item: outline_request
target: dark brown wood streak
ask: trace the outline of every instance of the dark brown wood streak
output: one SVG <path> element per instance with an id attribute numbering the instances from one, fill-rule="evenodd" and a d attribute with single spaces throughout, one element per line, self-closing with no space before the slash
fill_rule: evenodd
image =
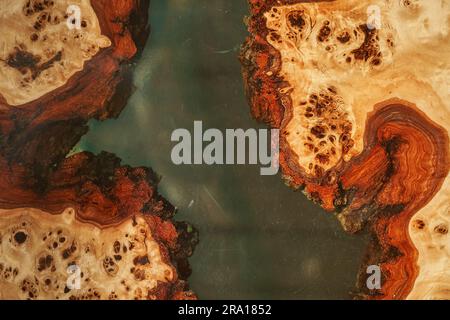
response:
<path id="1" fill-rule="evenodd" d="M 365 264 L 361 271 L 359 287 L 367 295 L 371 294 L 365 285 L 366 276 L 365 271 L 367 265 L 382 263 L 385 278 L 383 290 L 377 293 L 382 298 L 391 298 L 400 299 L 405 298 L 412 289 L 418 272 L 417 263 L 417 252 L 408 234 L 408 226 L 413 215 L 433 198 L 441 187 L 449 169 L 448 136 L 446 130 L 432 122 L 425 114 L 413 106 L 403 101 L 388 101 L 378 105 L 368 119 L 365 134 L 365 152 L 344 169 L 339 179 L 341 186 L 339 204 L 345 204 L 339 217 L 345 229 L 351 232 L 356 232 L 368 224 L 373 236 L 372 243 L 365 260 Z"/>

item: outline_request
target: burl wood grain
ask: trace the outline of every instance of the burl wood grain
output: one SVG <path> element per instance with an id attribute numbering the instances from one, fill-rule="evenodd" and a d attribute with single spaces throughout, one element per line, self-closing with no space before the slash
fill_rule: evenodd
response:
<path id="1" fill-rule="evenodd" d="M 303 189 L 306 195 L 337 216 L 346 231 L 353 233 L 368 231 L 372 239 L 358 276 L 356 297 L 382 299 L 429 299 L 448 298 L 450 290 L 448 250 L 449 196 L 448 188 L 449 154 L 448 130 L 450 126 L 448 92 L 450 58 L 448 54 L 449 27 L 448 22 L 449 2 L 444 0 L 431 3 L 424 1 L 301 1 L 295 0 L 271 1 L 249 0 L 251 14 L 247 21 L 250 35 L 242 48 L 241 57 L 245 86 L 252 114 L 256 119 L 280 130 L 280 163 L 284 179 L 293 187 Z M 380 265 L 383 274 L 381 290 L 369 290 L 366 285 L 367 265 Z M 380 29 L 371 31 L 366 26 L 368 5 L 378 5 L 384 21 Z M 435 21 L 424 30 L 420 22 Z"/>
<path id="2" fill-rule="evenodd" d="M 87 121 L 94 118 L 101 120 L 116 117 L 120 114 L 133 90 L 133 64 L 139 56 L 149 36 L 148 16 L 149 0 L 92 0 L 91 4 L 98 18 L 102 34 L 110 39 L 112 45 L 100 50 L 93 58 L 85 62 L 83 69 L 71 77 L 66 84 L 28 103 L 11 107 L 0 95 L 0 205 L 0 209 L 34 208 L 57 215 L 67 208 L 74 208 L 80 220 L 94 224 L 102 228 L 114 228 L 115 224 L 130 218 L 136 213 L 144 214 L 153 238 L 159 243 L 164 262 L 175 267 L 177 273 L 171 282 L 159 283 L 154 291 L 148 294 L 159 299 L 192 299 L 196 296 L 190 291 L 185 281 L 190 274 L 190 268 L 187 259 L 191 254 L 198 240 L 196 230 L 184 222 L 173 222 L 175 208 L 157 193 L 158 176 L 149 168 L 133 168 L 121 165 L 120 160 L 113 155 L 105 153 L 96 156 L 86 152 L 66 156 L 88 129 Z"/>

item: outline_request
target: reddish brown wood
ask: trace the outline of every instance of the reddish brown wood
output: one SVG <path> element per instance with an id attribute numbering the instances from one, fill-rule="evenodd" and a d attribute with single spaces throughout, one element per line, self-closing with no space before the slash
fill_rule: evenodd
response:
<path id="1" fill-rule="evenodd" d="M 308 197 L 320 204 L 325 210 L 337 212 L 345 230 L 352 233 L 368 230 L 372 239 L 359 276 L 357 298 L 404 299 L 411 291 L 418 273 L 417 252 L 408 233 L 408 226 L 412 216 L 429 202 L 441 187 L 449 169 L 448 131 L 434 122 L 415 104 L 397 99 L 381 101 L 367 118 L 364 136 L 364 151 L 347 163 L 342 161 L 319 178 L 308 175 L 297 165 L 297 156 L 287 144 L 285 126 L 292 117 L 292 103 L 289 93 L 279 90 L 290 86 L 286 79 L 279 76 L 282 64 L 280 52 L 270 45 L 267 39 L 269 32 L 264 14 L 274 6 L 315 1 L 283 0 L 271 1 L 249 0 L 251 14 L 248 20 L 248 27 L 250 34 L 242 48 L 241 57 L 244 82 L 252 115 L 258 120 L 280 130 L 280 163 L 284 179 L 294 188 L 303 188 Z M 374 292 L 366 288 L 366 265 L 381 263 L 383 273 L 383 288 Z"/>
<path id="2" fill-rule="evenodd" d="M 109 228 L 138 212 L 145 214 L 152 235 L 159 244 L 166 263 L 176 266 L 178 273 L 171 283 L 160 283 L 153 293 L 158 299 L 192 299 L 196 296 L 190 291 L 185 281 L 190 274 L 190 268 L 187 259 L 192 253 L 198 240 L 196 230 L 186 223 L 174 221 L 175 208 L 157 192 L 158 177 L 150 168 L 133 168 L 121 165 L 120 160 L 112 154 L 102 153 L 98 156 L 85 152 L 65 157 L 87 131 L 87 122 L 91 119 L 105 120 L 119 115 L 133 91 L 132 79 L 133 63 L 140 55 L 149 35 L 148 16 L 149 0 L 91 0 L 92 5 L 100 22 L 102 33 L 112 40 L 112 46 L 102 50 L 84 65 L 84 69 L 76 74 L 63 86 L 29 103 L 19 106 L 10 106 L 0 97 L 0 204 L 1 209 L 23 208 L 27 207 L 41 209 L 53 214 L 58 214 L 67 207 L 75 208 L 80 219 L 104 228 Z"/>

